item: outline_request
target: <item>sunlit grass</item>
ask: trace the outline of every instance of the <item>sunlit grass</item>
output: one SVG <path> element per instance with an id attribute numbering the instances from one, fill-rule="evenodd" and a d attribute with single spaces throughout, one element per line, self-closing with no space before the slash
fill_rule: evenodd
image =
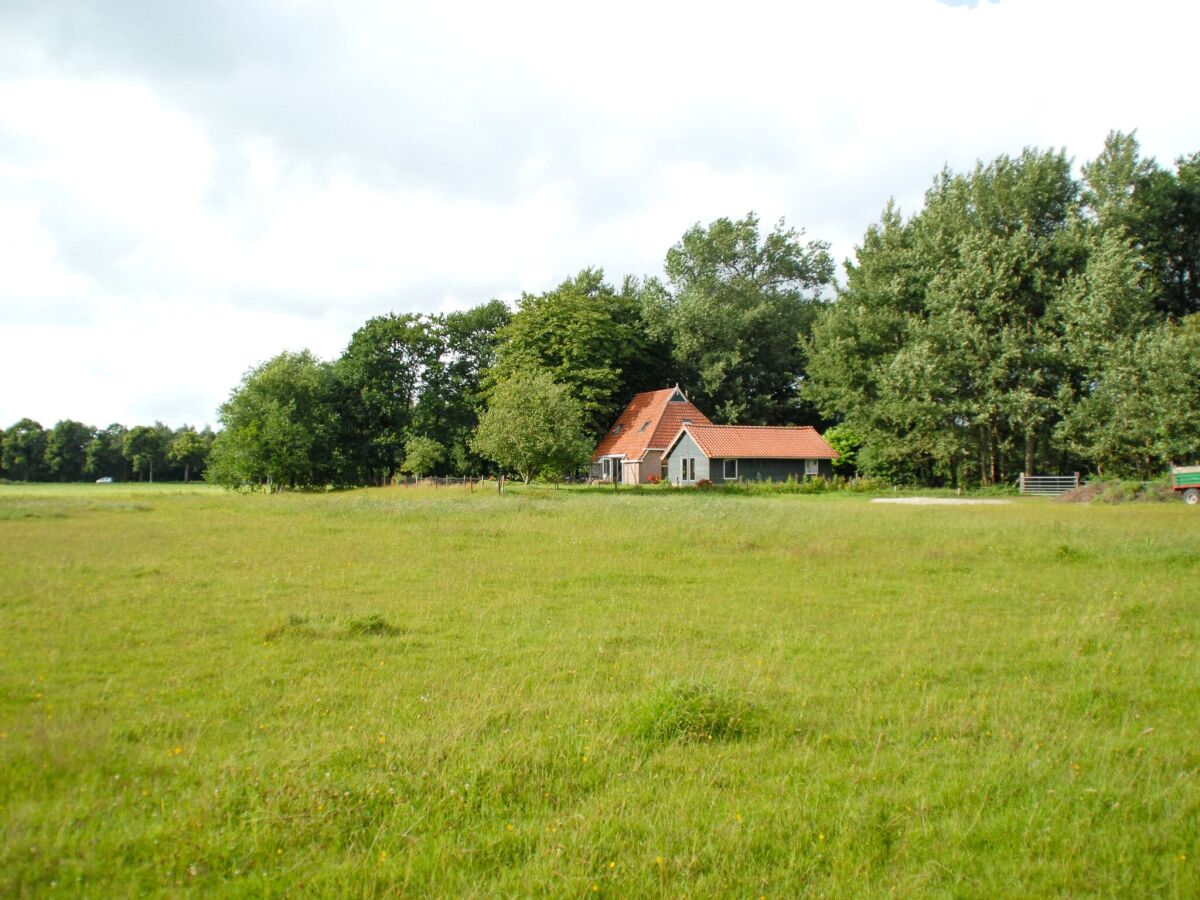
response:
<path id="1" fill-rule="evenodd" d="M 1179 504 L 1088 508 L 1025 500 L 1001 507 L 877 507 L 860 497 L 740 497 L 678 492 L 396 489 L 310 495 L 238 496 L 198 486 L 0 487 L 0 893 L 119 894 L 343 892 L 356 894 L 701 896 L 1102 894 L 1195 896 L 1200 890 L 1200 660 L 1200 516 Z"/>

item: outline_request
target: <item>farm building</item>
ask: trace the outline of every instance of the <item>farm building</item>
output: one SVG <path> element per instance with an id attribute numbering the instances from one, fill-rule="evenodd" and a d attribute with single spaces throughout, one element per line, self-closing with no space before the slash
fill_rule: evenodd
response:
<path id="1" fill-rule="evenodd" d="M 662 463 L 663 452 L 685 423 L 710 425 L 708 418 L 695 407 L 677 387 L 637 394 L 623 411 L 617 421 L 601 440 L 593 454 L 590 473 L 593 478 L 628 483 L 647 483 L 652 477 L 666 479 L 665 468 Z"/>
<path id="2" fill-rule="evenodd" d="M 668 445 L 663 456 L 667 479 L 674 484 L 691 484 L 706 480 L 716 483 L 762 480 L 781 481 L 791 477 L 801 480 L 807 477 L 831 477 L 832 461 L 838 455 L 816 430 L 810 426 L 798 427 L 715 425 L 708 423 L 689 423 L 683 425 Z"/>

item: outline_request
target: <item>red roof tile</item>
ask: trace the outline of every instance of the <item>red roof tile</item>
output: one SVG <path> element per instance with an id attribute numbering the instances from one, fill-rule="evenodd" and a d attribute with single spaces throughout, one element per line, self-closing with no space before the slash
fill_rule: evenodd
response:
<path id="1" fill-rule="evenodd" d="M 713 458 L 833 459 L 838 455 L 816 430 L 810 426 L 793 427 L 692 424 L 686 429 L 706 456 Z M 672 447 L 683 431 L 682 427 L 671 442 Z"/>
<path id="2" fill-rule="evenodd" d="M 679 388 L 668 388 L 662 390 L 639 393 L 631 401 L 614 424 L 601 440 L 592 457 L 594 462 L 605 456 L 622 455 L 627 459 L 640 459 L 648 449 L 665 449 L 668 443 L 679 431 L 683 421 L 707 425 L 710 420 L 687 399 L 671 400 Z"/>

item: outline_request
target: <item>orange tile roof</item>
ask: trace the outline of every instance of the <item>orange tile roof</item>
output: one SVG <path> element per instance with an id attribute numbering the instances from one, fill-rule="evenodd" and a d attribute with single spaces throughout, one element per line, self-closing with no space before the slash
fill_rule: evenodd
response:
<path id="1" fill-rule="evenodd" d="M 710 425 L 710 420 L 688 400 L 671 401 L 678 387 L 636 394 L 614 424 L 601 440 L 592 457 L 594 462 L 605 456 L 621 455 L 628 459 L 640 459 L 648 449 L 664 449 L 680 430 L 684 420 L 699 424 Z"/>
<path id="2" fill-rule="evenodd" d="M 701 424 L 692 424 L 685 428 L 708 458 L 722 458 L 833 459 L 839 455 L 812 426 L 744 426 Z M 673 445 L 685 429 L 681 428 L 669 445 Z"/>

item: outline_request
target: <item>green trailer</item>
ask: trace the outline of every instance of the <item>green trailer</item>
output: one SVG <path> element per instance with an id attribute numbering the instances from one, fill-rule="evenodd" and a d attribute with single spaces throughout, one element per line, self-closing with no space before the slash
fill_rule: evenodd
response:
<path id="1" fill-rule="evenodd" d="M 1174 491 L 1178 493 L 1187 504 L 1192 505 L 1200 504 L 1200 466 L 1188 466 L 1180 467 L 1172 466 L 1171 473 L 1171 485 Z"/>

